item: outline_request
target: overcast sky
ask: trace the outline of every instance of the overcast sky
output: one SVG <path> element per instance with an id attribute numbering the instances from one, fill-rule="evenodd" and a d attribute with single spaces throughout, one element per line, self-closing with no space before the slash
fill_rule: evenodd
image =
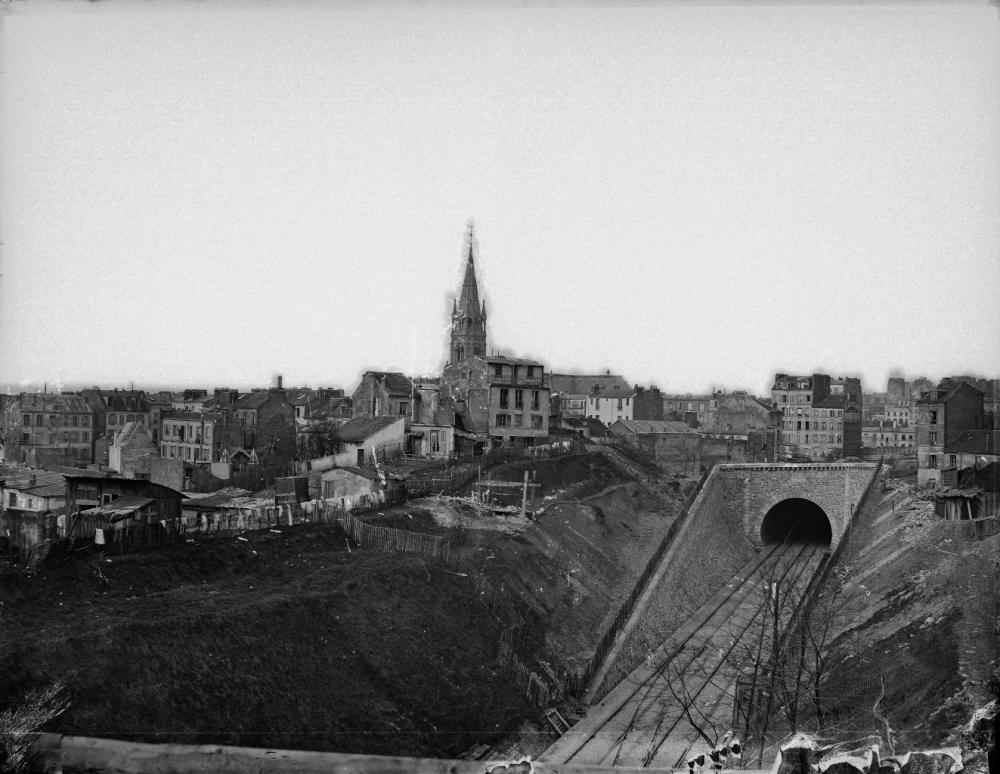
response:
<path id="1" fill-rule="evenodd" d="M 447 7 L 430 3 L 330 8 L 292 3 L 55 3 L 15 0 L 3 5 L 0 155 L 0 388 L 15 392 L 28 383 L 266 385 L 280 372 L 288 385 L 354 387 L 365 368 L 438 374 L 446 353 L 448 314 L 461 280 L 463 231 L 473 217 L 481 250 L 480 287 L 489 311 L 489 348 L 540 360 L 556 371 L 612 372 L 671 391 L 703 391 L 715 385 L 767 393 L 775 371 L 860 375 L 867 390 L 884 390 L 889 371 L 938 377 L 965 371 L 1000 377 L 1000 112 L 998 11 L 984 4 L 595 6 Z"/>

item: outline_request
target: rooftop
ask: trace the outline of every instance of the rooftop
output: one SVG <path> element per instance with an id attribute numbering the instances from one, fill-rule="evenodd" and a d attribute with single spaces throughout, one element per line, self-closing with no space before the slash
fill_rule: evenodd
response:
<path id="1" fill-rule="evenodd" d="M 386 390 L 391 395 L 410 395 L 413 389 L 413 385 L 410 379 L 404 374 L 400 372 L 390 372 L 366 371 L 363 380 L 370 376 L 382 383 Z"/>
<path id="2" fill-rule="evenodd" d="M 21 411 L 36 411 L 86 413 L 92 413 L 92 409 L 83 397 L 72 395 L 41 393 L 23 393 L 20 397 Z"/>
<path id="3" fill-rule="evenodd" d="M 398 422 L 402 423 L 404 418 L 400 416 L 378 416 L 376 417 L 361 417 L 350 420 L 335 430 L 338 439 L 345 442 L 354 443 L 362 442 L 376 433 Z"/>
<path id="4" fill-rule="evenodd" d="M 571 395 L 583 395 L 590 394 L 596 390 L 604 391 L 613 389 L 622 390 L 631 390 L 631 386 L 622 376 L 609 374 L 595 375 L 560 374 L 553 373 L 549 377 L 551 391 Z"/>
<path id="5" fill-rule="evenodd" d="M 101 516 L 111 523 L 127 518 L 155 501 L 151 498 L 133 495 L 120 496 L 111 502 L 83 511 L 84 514 Z"/>
<path id="6" fill-rule="evenodd" d="M 988 455 L 997 455 L 999 430 L 971 430 L 965 432 L 961 435 L 944 450 L 949 453 L 964 453 Z"/>
<path id="7" fill-rule="evenodd" d="M 694 431 L 684 422 L 669 420 L 617 420 L 612 426 L 617 425 L 631 432 L 639 434 L 691 433 Z"/>

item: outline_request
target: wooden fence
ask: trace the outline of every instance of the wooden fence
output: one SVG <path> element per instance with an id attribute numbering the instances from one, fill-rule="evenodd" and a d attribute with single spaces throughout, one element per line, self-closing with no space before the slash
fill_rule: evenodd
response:
<path id="1" fill-rule="evenodd" d="M 449 561 L 451 553 L 451 544 L 442 537 L 366 523 L 347 511 L 340 520 L 345 532 L 362 547 L 385 551 L 416 553 Z"/>

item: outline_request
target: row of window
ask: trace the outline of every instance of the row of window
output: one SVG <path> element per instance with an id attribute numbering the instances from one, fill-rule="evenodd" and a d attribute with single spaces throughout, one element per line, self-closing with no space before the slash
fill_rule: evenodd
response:
<path id="1" fill-rule="evenodd" d="M 203 461 L 210 461 L 210 450 L 204 448 L 188 446 L 182 446 L 171 444 L 161 444 L 161 453 L 163 457 L 171 459 L 180 459 L 194 462 Z"/>
<path id="2" fill-rule="evenodd" d="M 822 421 L 798 420 L 785 420 L 783 424 L 784 429 L 789 430 L 805 430 L 836 431 L 842 429 L 842 423 Z"/>
<path id="3" fill-rule="evenodd" d="M 617 409 L 620 410 L 630 405 L 630 398 L 619 398 L 617 399 L 611 398 L 604 400 L 617 400 Z M 593 407 L 596 408 L 598 407 L 600 398 L 591 398 L 590 400 Z"/>
<path id="4" fill-rule="evenodd" d="M 519 427 L 523 426 L 523 414 L 517 414 L 511 415 L 509 414 L 497 413 L 495 424 L 498 427 L 509 427 L 507 426 Z M 540 415 L 530 415 L 530 427 L 533 429 L 543 429 L 543 417 Z"/>
<path id="5" fill-rule="evenodd" d="M 48 443 L 90 443 L 90 431 L 68 431 L 50 432 L 48 438 Z M 27 431 L 22 431 L 22 443 L 26 445 L 31 445 L 33 441 L 31 433 Z M 35 443 L 41 441 L 44 436 L 40 436 L 35 439 Z"/>
<path id="6" fill-rule="evenodd" d="M 932 454 L 927 456 L 927 468 L 938 468 L 938 455 Z M 957 455 L 951 454 L 949 457 L 949 466 L 953 468 L 958 466 L 958 460 Z"/>
<path id="7" fill-rule="evenodd" d="M 813 433 L 810 437 L 809 433 L 803 433 L 785 432 L 782 437 L 782 442 L 789 444 L 807 443 L 823 444 L 842 443 L 842 435 L 830 433 Z"/>
<path id="8" fill-rule="evenodd" d="M 515 380 L 521 375 L 521 370 L 526 369 L 526 378 L 531 379 L 541 375 L 541 366 L 506 365 L 501 363 L 493 363 L 493 376 L 496 378 L 503 378 L 506 372 L 511 374 Z"/>
<path id="9" fill-rule="evenodd" d="M 163 437 L 183 441 L 201 443 L 202 439 L 201 431 L 202 427 L 201 423 L 188 425 L 165 422 L 163 426 Z M 212 435 L 212 427 L 209 423 L 204 426 L 204 443 L 210 443 Z"/>
<path id="10" fill-rule="evenodd" d="M 107 413 L 107 425 L 124 425 L 130 422 L 140 422 L 145 424 L 146 418 L 146 414 L 131 414 L 112 412 Z"/>
<path id="11" fill-rule="evenodd" d="M 843 409 L 826 409 L 814 408 L 807 406 L 799 406 L 794 408 L 794 413 L 797 416 L 807 416 L 829 418 L 843 417 Z M 793 414 L 793 409 L 791 406 L 783 406 L 782 411 L 786 414 Z"/>
<path id="12" fill-rule="evenodd" d="M 502 388 L 499 392 L 499 407 L 503 409 L 510 408 L 510 389 Z M 520 389 L 514 389 L 514 409 L 524 409 L 524 390 Z M 540 410 L 540 391 L 536 390 L 531 390 L 531 410 Z"/>
<path id="13" fill-rule="evenodd" d="M 52 414 L 47 415 L 43 414 L 33 414 L 25 413 L 22 417 L 22 423 L 24 427 L 35 426 L 43 426 L 48 425 L 55 426 L 90 427 L 91 423 L 91 415 L 87 414 L 76 415 Z"/>

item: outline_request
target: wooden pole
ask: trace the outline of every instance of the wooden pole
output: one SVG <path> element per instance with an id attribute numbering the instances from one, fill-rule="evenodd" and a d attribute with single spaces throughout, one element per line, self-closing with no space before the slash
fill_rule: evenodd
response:
<path id="1" fill-rule="evenodd" d="M 529 475 L 529 471 L 525 469 L 524 474 L 524 481 L 522 489 L 522 498 L 521 513 L 522 517 L 526 516 L 526 505 Z"/>

